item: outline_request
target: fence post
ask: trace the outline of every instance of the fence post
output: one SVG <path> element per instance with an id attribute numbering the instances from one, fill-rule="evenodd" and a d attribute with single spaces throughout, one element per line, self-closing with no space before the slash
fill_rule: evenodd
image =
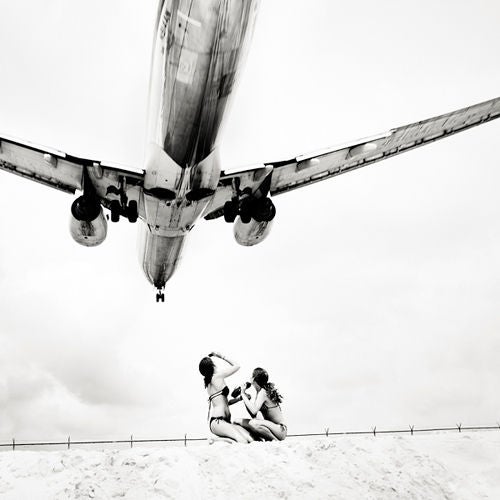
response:
<path id="1" fill-rule="evenodd" d="M 329 435 L 329 428 L 327 428 L 329 427 L 325 428 L 325 433 L 327 438 Z"/>
<path id="2" fill-rule="evenodd" d="M 15 450 L 15 440 L 13 437 L 12 441 L 13 451 Z"/>
<path id="3" fill-rule="evenodd" d="M 130 440 L 130 446 L 132 449 L 133 445 L 133 436 L 131 433 Z"/>
<path id="4" fill-rule="evenodd" d="M 184 445 L 186 448 L 187 444 L 187 434 L 185 434 L 184 439 Z"/>
<path id="5" fill-rule="evenodd" d="M 68 443 L 67 441 L 68 451 L 70 448 L 70 436 L 68 436 Z"/>
<path id="6" fill-rule="evenodd" d="M 409 426 L 410 428 L 411 435 L 413 435 L 414 427 L 414 425 L 411 425 Z"/>
<path id="7" fill-rule="evenodd" d="M 461 431 L 462 423 L 460 423 L 456 424 L 457 427 L 459 432 L 461 433 Z"/>
<path id="8" fill-rule="evenodd" d="M 376 427 L 377 426 L 373 427 L 372 431 L 373 429 L 373 435 L 376 436 Z"/>

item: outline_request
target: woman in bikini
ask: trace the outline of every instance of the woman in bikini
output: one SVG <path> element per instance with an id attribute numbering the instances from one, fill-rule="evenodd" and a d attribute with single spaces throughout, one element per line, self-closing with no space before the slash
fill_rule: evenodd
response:
<path id="1" fill-rule="evenodd" d="M 246 392 L 246 385 L 241 385 L 241 398 L 253 419 L 236 419 L 235 423 L 250 431 L 254 435 L 272 441 L 285 439 L 287 435 L 287 431 L 280 405 L 282 397 L 272 382 L 270 384 L 268 373 L 263 368 L 255 368 L 252 374 L 252 385 L 257 392 L 254 402 Z M 263 419 L 255 418 L 260 410 Z"/>
<path id="2" fill-rule="evenodd" d="M 202 359 L 199 364 L 199 371 L 203 375 L 205 384 L 209 397 L 209 410 L 208 414 L 210 431 L 217 436 L 230 439 L 240 443 L 248 443 L 253 441 L 253 439 L 248 431 L 240 426 L 232 424 L 227 398 L 229 390 L 224 379 L 239 370 L 240 366 L 217 352 L 211 352 L 209 356 Z M 212 357 L 216 357 L 226 362 L 230 366 L 219 367 L 213 361 Z"/>

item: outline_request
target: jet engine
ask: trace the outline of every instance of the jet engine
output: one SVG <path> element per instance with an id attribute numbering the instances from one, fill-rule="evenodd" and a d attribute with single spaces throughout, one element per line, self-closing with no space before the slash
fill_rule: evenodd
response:
<path id="1" fill-rule="evenodd" d="M 234 236 L 238 244 L 245 246 L 253 246 L 263 241 L 269 233 L 272 225 L 272 221 L 263 221 L 259 222 L 252 218 L 248 223 L 243 223 L 239 215 L 233 225 L 234 231 Z"/>
<path id="2" fill-rule="evenodd" d="M 107 232 L 107 222 L 103 214 L 102 208 L 97 198 L 81 196 L 74 201 L 71 207 L 70 230 L 71 235 L 76 242 L 84 246 L 90 247 L 99 245 L 105 240 Z"/>

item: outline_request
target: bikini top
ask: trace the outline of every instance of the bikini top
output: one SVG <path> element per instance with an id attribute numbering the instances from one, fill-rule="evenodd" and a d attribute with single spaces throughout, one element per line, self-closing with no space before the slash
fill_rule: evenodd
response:
<path id="1" fill-rule="evenodd" d="M 219 396 L 221 395 L 225 397 L 227 397 L 229 394 L 229 389 L 226 385 L 223 389 L 216 392 L 209 396 L 209 397 L 208 401 L 211 402 L 214 398 Z"/>
<path id="2" fill-rule="evenodd" d="M 227 398 L 229 394 L 229 389 L 226 385 L 223 389 L 216 392 L 209 396 L 208 400 L 209 404 L 207 419 L 208 420 L 210 413 L 212 401 L 217 397 L 222 395 L 223 396 Z"/>
<path id="3" fill-rule="evenodd" d="M 263 409 L 266 411 L 275 408 L 280 408 L 280 405 L 278 404 L 273 405 L 275 406 L 267 406 L 265 402 L 264 401 L 261 407 L 261 411 Z"/>

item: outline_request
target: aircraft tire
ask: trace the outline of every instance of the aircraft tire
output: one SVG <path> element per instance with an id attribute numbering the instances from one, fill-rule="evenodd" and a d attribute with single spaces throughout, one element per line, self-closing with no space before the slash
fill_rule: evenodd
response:
<path id="1" fill-rule="evenodd" d="M 121 208 L 120 202 L 117 200 L 113 200 L 110 205 L 111 217 L 111 221 L 114 222 L 118 222 L 120 218 Z"/>
<path id="2" fill-rule="evenodd" d="M 246 224 L 250 223 L 250 222 L 252 218 L 252 201 L 250 200 L 245 200 L 242 204 L 240 210 L 240 218 L 243 223 Z"/>
<path id="3" fill-rule="evenodd" d="M 135 200 L 131 200 L 128 205 L 127 211 L 127 215 L 129 222 L 134 223 L 137 221 L 138 216 L 138 212 L 137 201 Z"/>
<path id="4" fill-rule="evenodd" d="M 229 201 L 224 204 L 224 220 L 228 223 L 233 223 L 236 218 L 237 214 L 237 208 L 236 203 L 232 201 Z"/>
<path id="5" fill-rule="evenodd" d="M 251 216 L 250 212 L 246 211 L 242 211 L 240 215 L 241 221 L 245 224 L 251 223 L 250 222 L 252 217 Z"/>

